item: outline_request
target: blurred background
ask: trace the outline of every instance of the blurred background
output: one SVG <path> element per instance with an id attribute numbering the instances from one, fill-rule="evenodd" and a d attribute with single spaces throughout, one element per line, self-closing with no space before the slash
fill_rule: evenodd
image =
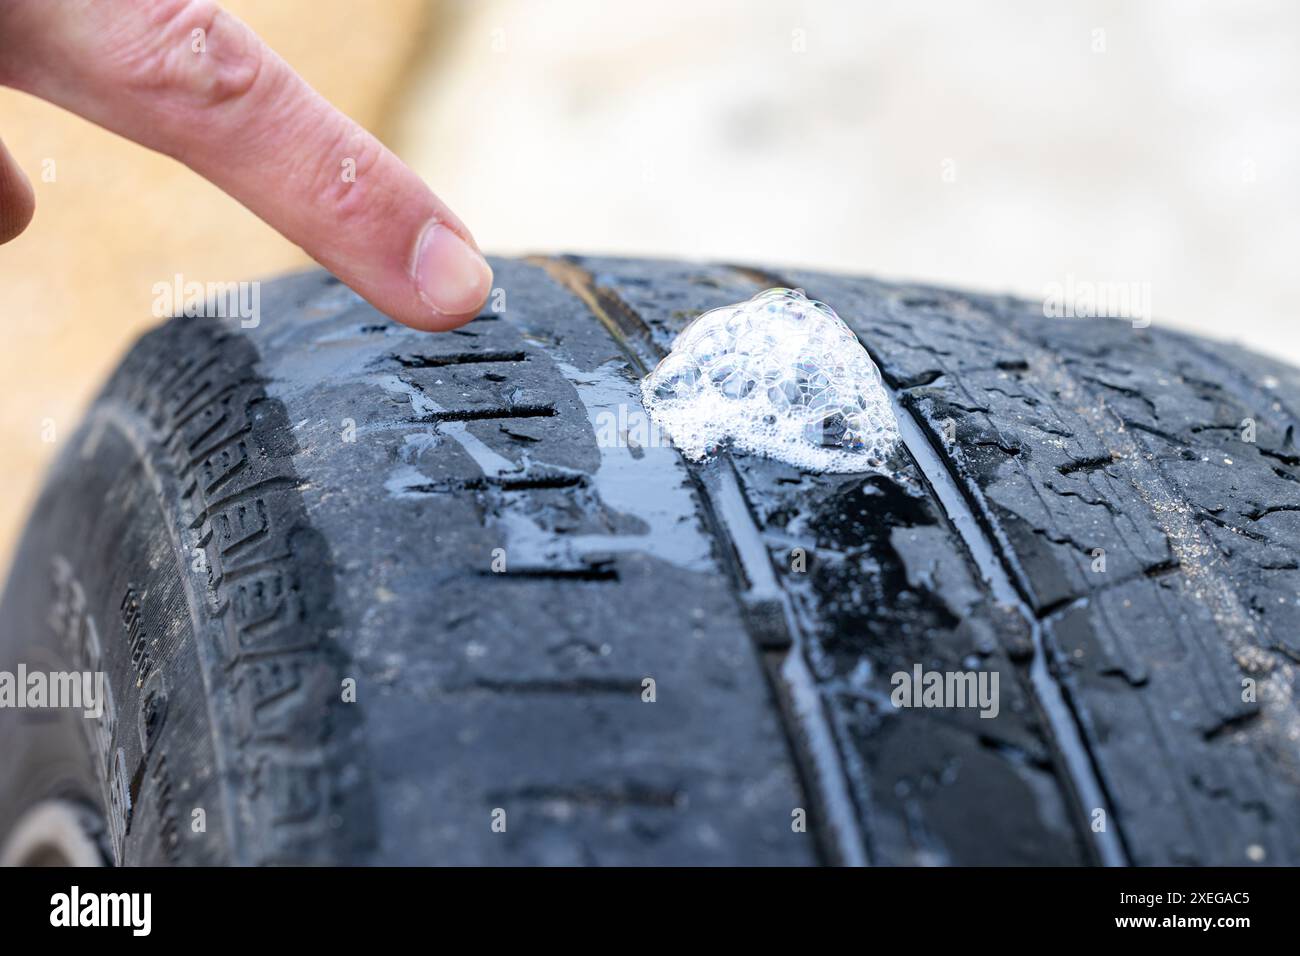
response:
<path id="1" fill-rule="evenodd" d="M 612 3 L 595 0 L 229 0 L 227 4 L 330 100 L 371 129 L 428 180 L 491 253 L 582 251 L 799 265 L 1016 293 L 1037 300 L 1064 284 L 1143 283 L 1155 322 L 1237 342 L 1300 363 L 1300 327 L 1291 315 L 1300 290 L 1300 49 L 1300 5 L 1277 2 L 909 2 L 664 0 Z M 25 235 L 1 248 L 0 573 L 51 454 L 133 338 L 152 324 L 153 285 L 178 273 L 204 282 L 259 278 L 308 264 L 302 253 L 190 171 L 25 95 L 0 89 L 0 132 L 37 189 L 37 216 Z"/>

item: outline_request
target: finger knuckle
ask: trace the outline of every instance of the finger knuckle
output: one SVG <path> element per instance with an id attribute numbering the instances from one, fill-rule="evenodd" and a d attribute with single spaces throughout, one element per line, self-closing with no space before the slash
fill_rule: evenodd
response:
<path id="1" fill-rule="evenodd" d="M 256 86 L 265 66 L 266 52 L 252 32 L 210 0 L 175 0 L 153 6 L 150 15 L 117 52 L 117 67 L 125 84 L 163 98 L 166 106 L 185 114 L 207 111 L 246 97 Z"/>

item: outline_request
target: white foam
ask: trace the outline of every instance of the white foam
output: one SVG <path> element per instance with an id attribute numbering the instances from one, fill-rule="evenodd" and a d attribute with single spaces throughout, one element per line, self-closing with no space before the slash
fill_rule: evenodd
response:
<path id="1" fill-rule="evenodd" d="M 687 457 L 698 460 L 728 444 L 739 450 L 780 460 L 802 469 L 817 472 L 881 471 L 900 436 L 878 369 L 848 326 L 825 304 L 808 299 L 801 290 L 769 289 L 744 302 L 709 311 L 692 321 L 676 338 L 671 351 L 641 383 L 645 409 Z"/>

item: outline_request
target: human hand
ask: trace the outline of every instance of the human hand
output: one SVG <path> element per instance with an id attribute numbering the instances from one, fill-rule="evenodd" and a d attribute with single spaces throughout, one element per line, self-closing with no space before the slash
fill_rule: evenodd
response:
<path id="1" fill-rule="evenodd" d="M 330 105 L 240 21 L 209 0 L 0 0 L 0 84 L 31 93 L 145 146 L 178 159 L 248 207 L 382 311 L 405 324 L 424 330 L 448 330 L 473 319 L 491 291 L 492 273 L 468 230 L 411 169 L 356 123 Z M 32 186 L 7 150 L 0 143 L 0 244 L 25 230 L 35 210 Z"/>

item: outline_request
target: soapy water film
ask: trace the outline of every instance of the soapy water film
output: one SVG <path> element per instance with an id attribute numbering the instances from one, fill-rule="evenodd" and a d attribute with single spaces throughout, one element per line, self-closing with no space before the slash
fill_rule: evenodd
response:
<path id="1" fill-rule="evenodd" d="M 899 439 L 898 427 L 876 366 L 848 326 L 827 305 L 807 298 L 801 290 L 769 289 L 744 302 L 712 310 L 694 319 L 677 337 L 670 352 L 641 383 L 644 404 L 653 419 L 687 457 L 698 460 L 728 445 L 742 451 L 770 457 L 812 472 L 880 471 Z"/>

